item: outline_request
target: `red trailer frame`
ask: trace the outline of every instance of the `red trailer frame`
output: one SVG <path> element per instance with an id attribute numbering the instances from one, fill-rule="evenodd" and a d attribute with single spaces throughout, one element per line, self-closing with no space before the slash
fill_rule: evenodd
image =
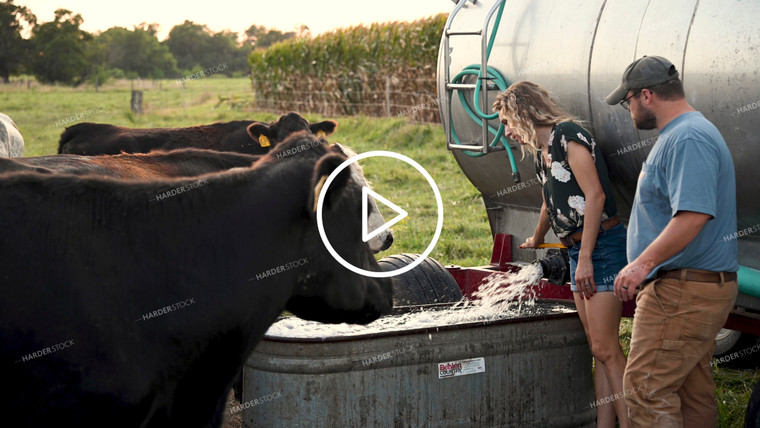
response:
<path id="1" fill-rule="evenodd" d="M 508 282 L 510 272 L 517 272 L 520 266 L 513 264 L 512 243 L 512 235 L 499 233 L 495 235 L 490 265 L 475 267 L 463 267 L 455 265 L 444 266 L 454 278 L 462 292 L 468 298 L 473 298 L 473 294 L 478 288 L 485 278 L 500 274 Z M 760 335 L 760 314 L 750 313 L 736 306 L 730 314 L 724 327 L 728 329 L 737 330 L 755 335 Z M 564 300 L 574 304 L 572 293 L 568 284 L 558 285 L 551 283 L 544 278 L 540 280 L 539 284 L 532 288 L 538 299 Z M 635 312 L 635 300 L 623 303 L 622 316 L 627 317 L 633 317 Z"/>

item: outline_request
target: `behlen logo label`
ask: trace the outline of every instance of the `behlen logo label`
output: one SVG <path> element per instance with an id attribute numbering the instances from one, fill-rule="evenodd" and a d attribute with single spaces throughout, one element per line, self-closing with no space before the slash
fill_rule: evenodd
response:
<path id="1" fill-rule="evenodd" d="M 447 378 L 485 372 L 485 361 L 483 357 L 478 358 L 440 363 L 438 365 L 439 379 Z"/>

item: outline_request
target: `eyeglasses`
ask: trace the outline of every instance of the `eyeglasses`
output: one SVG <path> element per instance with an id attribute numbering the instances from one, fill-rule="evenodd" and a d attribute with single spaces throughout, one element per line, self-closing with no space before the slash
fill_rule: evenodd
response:
<path id="1" fill-rule="evenodd" d="M 641 89 L 630 96 L 624 99 L 619 103 L 625 110 L 630 111 L 630 104 L 629 100 L 638 95 L 643 91 Z"/>

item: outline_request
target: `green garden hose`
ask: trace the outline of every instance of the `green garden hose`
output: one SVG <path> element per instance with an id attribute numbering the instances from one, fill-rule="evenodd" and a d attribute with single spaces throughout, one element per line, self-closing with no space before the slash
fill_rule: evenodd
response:
<path id="1" fill-rule="evenodd" d="M 509 85 L 505 77 L 495 68 L 488 66 L 484 78 L 481 64 L 474 64 L 466 67 L 452 79 L 452 83 L 461 83 L 465 76 L 476 76 L 477 80 L 473 98 L 474 107 L 469 104 L 463 92 L 459 89 L 459 98 L 467 115 L 474 121 L 479 124 L 485 119 L 490 120 L 498 118 L 498 113 L 487 114 L 480 109 L 480 90 L 484 80 L 493 81 L 501 92 L 506 90 Z M 510 162 L 514 182 L 520 182 L 520 176 L 512 149 L 504 134 L 504 125 L 500 124 L 498 130 L 488 125 L 488 130 L 495 138 L 488 146 L 493 147 L 501 143 L 507 152 Z M 486 60 L 489 59 L 502 16 L 506 1 L 502 1 L 495 19 L 492 33 L 488 43 Z M 455 144 L 463 144 L 458 136 L 450 113 L 449 120 L 451 124 L 452 136 Z M 479 157 L 485 154 L 480 152 L 464 151 L 466 155 L 473 157 Z"/>

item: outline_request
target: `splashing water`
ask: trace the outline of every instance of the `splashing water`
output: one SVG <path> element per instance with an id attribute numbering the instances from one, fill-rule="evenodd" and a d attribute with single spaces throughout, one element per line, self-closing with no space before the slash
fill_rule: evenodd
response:
<path id="1" fill-rule="evenodd" d="M 517 306 L 516 315 L 520 315 L 524 306 L 534 306 L 536 302 L 535 288 L 531 287 L 538 284 L 543 274 L 540 264 L 535 263 L 522 266 L 518 272 L 501 272 L 489 275 L 473 294 L 474 300 L 464 300 L 458 303 L 453 307 L 472 308 L 467 317 L 476 317 L 480 320 L 493 320 L 502 318 L 502 314 L 514 311 L 512 307 Z"/>
<path id="2" fill-rule="evenodd" d="M 535 292 L 530 286 L 537 285 L 542 276 L 541 265 L 524 265 L 519 272 L 498 272 L 485 278 L 478 290 L 473 295 L 479 300 L 463 300 L 446 309 L 436 308 L 383 317 L 365 326 L 349 324 L 326 324 L 303 320 L 294 316 L 283 318 L 272 325 L 267 331 L 266 336 L 294 338 L 331 338 L 343 336 L 352 336 L 376 333 L 453 325 L 481 321 L 491 321 L 542 314 L 563 313 L 574 312 L 572 308 L 558 304 L 546 304 L 536 305 Z"/>

